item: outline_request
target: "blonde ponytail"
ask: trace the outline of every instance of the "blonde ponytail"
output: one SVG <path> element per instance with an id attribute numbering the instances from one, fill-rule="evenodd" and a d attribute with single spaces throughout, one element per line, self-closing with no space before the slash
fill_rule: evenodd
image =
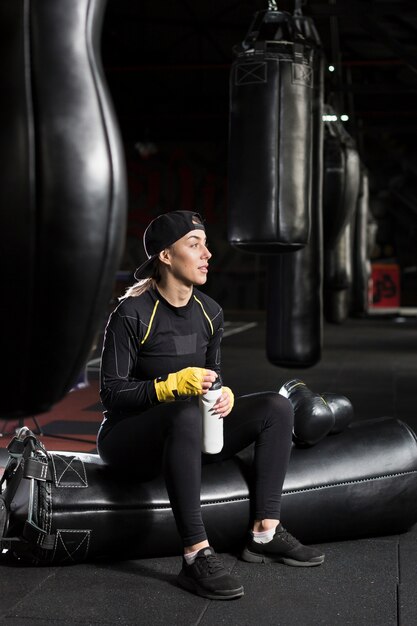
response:
<path id="1" fill-rule="evenodd" d="M 159 259 L 156 259 L 154 264 L 153 271 L 151 277 L 139 280 L 135 283 L 127 288 L 125 294 L 120 297 L 119 300 L 122 300 L 129 297 L 136 297 L 141 295 L 146 292 L 149 288 L 155 289 L 161 278 L 161 274 L 160 263 Z"/>

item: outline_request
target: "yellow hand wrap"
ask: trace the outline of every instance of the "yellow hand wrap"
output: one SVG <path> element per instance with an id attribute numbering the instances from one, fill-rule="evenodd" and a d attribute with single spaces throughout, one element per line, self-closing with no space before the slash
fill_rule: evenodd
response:
<path id="1" fill-rule="evenodd" d="M 230 401 L 230 410 L 233 408 L 234 404 L 234 395 L 232 390 L 228 387 L 227 386 L 223 386 L 222 388 L 222 392 L 226 392 L 228 394 Z"/>
<path id="2" fill-rule="evenodd" d="M 206 373 L 205 369 L 197 367 L 189 367 L 174 373 L 170 373 L 165 380 L 154 379 L 154 384 L 157 397 L 160 402 L 166 402 L 175 401 L 177 396 L 201 395 L 203 390 L 202 385 L 203 379 Z"/>

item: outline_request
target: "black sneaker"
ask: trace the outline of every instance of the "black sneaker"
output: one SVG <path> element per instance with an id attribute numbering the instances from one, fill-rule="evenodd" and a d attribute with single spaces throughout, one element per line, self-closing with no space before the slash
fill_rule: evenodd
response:
<path id="1" fill-rule="evenodd" d="M 183 558 L 183 567 L 177 578 L 178 584 L 182 587 L 203 597 L 215 600 L 226 600 L 238 598 L 244 595 L 244 589 L 237 580 L 229 574 L 211 547 L 205 547 L 198 552 L 195 561 L 189 566 Z"/>
<path id="2" fill-rule="evenodd" d="M 243 551 L 241 556 L 244 561 L 255 563 L 262 563 L 279 562 L 288 565 L 306 567 L 317 566 L 323 563 L 324 559 L 324 555 L 316 548 L 303 545 L 295 538 L 279 523 L 273 538 L 270 542 L 261 544 L 256 542 L 251 538 Z"/>

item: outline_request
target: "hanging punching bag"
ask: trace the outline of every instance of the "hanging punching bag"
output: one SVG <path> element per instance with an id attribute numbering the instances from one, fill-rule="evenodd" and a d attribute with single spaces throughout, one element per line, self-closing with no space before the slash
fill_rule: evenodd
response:
<path id="1" fill-rule="evenodd" d="M 343 232 L 346 225 L 350 220 L 355 210 L 359 191 L 360 177 L 360 159 L 352 139 L 339 122 L 325 122 L 324 149 L 323 209 L 323 233 L 325 249 L 332 249 Z M 326 107 L 326 113 L 334 113 L 330 107 Z"/>
<path id="2" fill-rule="evenodd" d="M 363 167 L 361 171 L 360 188 L 355 215 L 353 238 L 352 261 L 352 270 L 353 274 L 352 285 L 352 312 L 359 314 L 365 314 L 368 308 L 369 281 L 371 274 L 371 270 L 370 261 L 368 255 L 368 226 L 369 204 L 369 183 L 367 171 Z"/>
<path id="3" fill-rule="evenodd" d="M 354 219 L 359 191 L 360 177 L 360 159 L 353 141 L 340 122 L 325 122 L 324 151 L 323 208 L 324 268 L 324 316 L 328 322 L 341 323 L 349 316 L 352 278 L 351 224 Z M 335 113 L 328 106 L 325 113 Z"/>
<path id="4" fill-rule="evenodd" d="M 352 228 L 350 222 L 344 228 L 342 234 L 333 248 L 325 251 L 324 258 L 325 267 L 323 299 L 324 299 L 324 315 L 326 320 L 331 323 L 341 323 L 345 321 L 349 315 L 350 309 L 352 281 Z"/>
<path id="5" fill-rule="evenodd" d="M 267 321 L 266 344 L 267 357 L 272 364 L 284 367 L 309 367 L 320 361 L 322 344 L 322 214 L 323 136 L 323 104 L 324 58 L 319 37 L 311 19 L 298 16 L 294 18 L 298 29 L 313 49 L 313 85 L 312 150 L 311 203 L 311 232 L 308 244 L 303 248 L 294 252 L 277 254 L 268 258 L 266 279 L 267 291 L 266 317 Z"/>
<path id="6" fill-rule="evenodd" d="M 40 413 L 47 410 L 70 389 L 85 364 L 110 297 L 113 281 L 124 243 L 125 213 L 125 183 L 124 164 L 119 133 L 103 76 L 99 56 L 101 25 L 105 4 L 103 0 L 15 0 L 0 3 L 0 74 L 3 91 L 0 106 L 3 130 L 0 139 L 1 169 L 0 188 L 1 200 L 0 229 L 2 244 L 0 250 L 0 278 L 3 294 L 3 304 L 0 311 L 2 372 L 0 387 L 0 414 L 4 419 Z"/>
<path id="7" fill-rule="evenodd" d="M 312 67 L 312 49 L 299 34 L 291 14 L 272 10 L 257 13 L 245 41 L 235 50 L 236 58 L 232 64 L 230 85 L 229 187 L 228 238 L 231 244 L 244 251 L 259 253 L 272 253 L 298 249 L 308 242 L 310 227 L 310 190 Z"/>

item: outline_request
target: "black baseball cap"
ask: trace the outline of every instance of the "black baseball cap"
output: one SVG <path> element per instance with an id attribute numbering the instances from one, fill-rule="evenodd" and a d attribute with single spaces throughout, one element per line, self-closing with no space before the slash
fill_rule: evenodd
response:
<path id="1" fill-rule="evenodd" d="M 198 213 L 190 211 L 174 211 L 160 215 L 149 223 L 145 231 L 143 237 L 143 243 L 145 252 L 148 258 L 143 264 L 136 269 L 134 276 L 136 280 L 148 278 L 152 275 L 154 263 L 160 252 L 171 245 L 191 231 L 195 229 L 205 230 L 202 217 Z"/>

